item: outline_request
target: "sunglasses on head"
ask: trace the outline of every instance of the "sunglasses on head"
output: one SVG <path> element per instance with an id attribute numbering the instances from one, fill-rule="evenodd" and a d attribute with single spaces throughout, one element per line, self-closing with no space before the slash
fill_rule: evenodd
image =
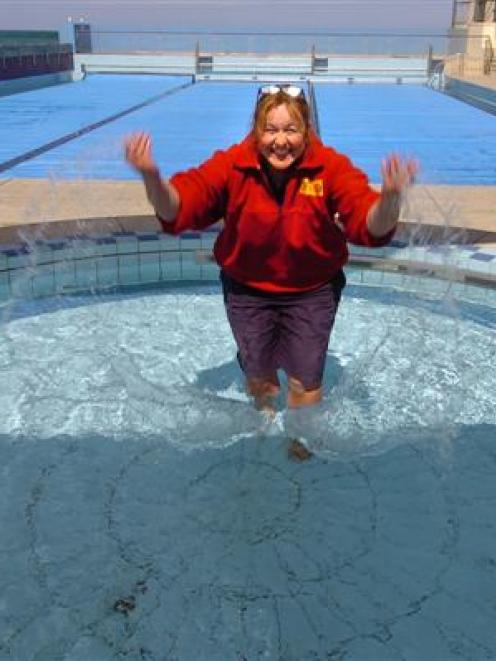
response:
<path id="1" fill-rule="evenodd" d="M 293 85 L 286 84 L 288 85 L 272 85 L 260 87 L 258 91 L 257 98 L 257 103 L 263 98 L 268 95 L 274 95 L 282 92 L 293 98 L 301 98 L 305 99 L 304 89 Z"/>

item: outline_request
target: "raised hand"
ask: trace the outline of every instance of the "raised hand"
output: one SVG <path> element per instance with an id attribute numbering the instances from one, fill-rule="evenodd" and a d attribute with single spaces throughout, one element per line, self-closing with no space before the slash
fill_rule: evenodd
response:
<path id="1" fill-rule="evenodd" d="M 149 134 L 142 132 L 133 134 L 126 138 L 124 143 L 125 153 L 125 158 L 132 167 L 142 174 L 157 172 L 158 168 L 153 158 L 151 144 L 151 138 Z"/>
<path id="2" fill-rule="evenodd" d="M 384 159 L 381 164 L 382 185 L 381 196 L 370 209 L 367 218 L 367 225 L 370 233 L 376 237 L 381 237 L 386 235 L 396 227 L 399 217 L 401 208 L 402 194 L 413 182 L 418 169 L 418 163 L 411 159 L 405 159 L 393 153 Z"/>
<path id="3" fill-rule="evenodd" d="M 409 186 L 414 182 L 415 176 L 418 171 L 418 164 L 415 160 L 409 159 L 404 159 L 396 154 L 391 154 L 383 160 L 381 164 L 382 188 L 382 193 L 395 193 L 400 194 Z"/>
<path id="4" fill-rule="evenodd" d="M 148 199 L 154 208 L 157 215 L 164 221 L 172 221 L 176 218 L 180 204 L 180 198 L 176 189 L 166 178 L 162 178 L 159 169 L 152 156 L 151 139 L 149 134 L 142 132 L 129 135 L 124 141 L 125 157 L 129 164 L 141 174 L 145 187 Z"/>

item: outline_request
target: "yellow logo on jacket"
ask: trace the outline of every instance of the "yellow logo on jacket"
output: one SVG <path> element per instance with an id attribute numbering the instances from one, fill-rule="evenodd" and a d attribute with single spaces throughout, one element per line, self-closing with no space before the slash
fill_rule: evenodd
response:
<path id="1" fill-rule="evenodd" d="M 311 180 L 307 178 L 304 178 L 301 183 L 300 187 L 299 192 L 304 195 L 314 197 L 323 197 L 324 193 L 324 188 L 322 179 Z"/>

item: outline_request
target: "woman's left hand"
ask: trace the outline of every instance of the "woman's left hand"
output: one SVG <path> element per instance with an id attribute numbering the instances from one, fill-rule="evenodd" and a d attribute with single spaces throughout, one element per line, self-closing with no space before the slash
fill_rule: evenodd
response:
<path id="1" fill-rule="evenodd" d="M 395 228 L 399 218 L 402 198 L 402 194 L 406 188 L 412 184 L 418 169 L 418 163 L 411 159 L 405 159 L 393 153 L 381 162 L 382 185 L 381 196 L 370 209 L 367 218 L 367 226 L 370 233 L 378 238 L 386 235 Z"/>
<path id="2" fill-rule="evenodd" d="M 418 164 L 414 159 L 404 159 L 396 154 L 392 154 L 385 158 L 381 163 L 382 189 L 382 193 L 392 193 L 401 194 L 405 188 L 409 186 L 414 182 L 415 176 L 419 169 Z"/>

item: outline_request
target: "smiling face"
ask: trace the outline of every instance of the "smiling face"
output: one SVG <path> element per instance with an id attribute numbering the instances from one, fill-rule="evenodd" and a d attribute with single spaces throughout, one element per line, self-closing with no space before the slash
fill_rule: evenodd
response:
<path id="1" fill-rule="evenodd" d="M 305 131 L 301 121 L 290 113 L 287 105 L 283 103 L 270 110 L 267 114 L 264 125 L 258 133 L 258 149 L 273 168 L 280 170 L 288 168 L 303 154 L 306 144 Z"/>

